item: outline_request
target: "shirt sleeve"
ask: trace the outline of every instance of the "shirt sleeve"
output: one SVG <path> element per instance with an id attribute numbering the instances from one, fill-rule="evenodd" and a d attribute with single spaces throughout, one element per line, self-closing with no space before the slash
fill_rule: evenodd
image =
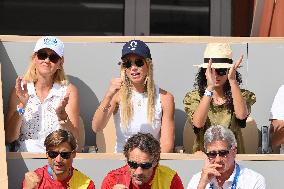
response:
<path id="1" fill-rule="evenodd" d="M 93 181 L 91 180 L 87 189 L 95 189 L 95 186 Z"/>
<path id="2" fill-rule="evenodd" d="M 275 96 L 270 112 L 270 119 L 273 119 L 284 120 L 284 85 L 282 85 L 278 90 L 278 91 Z"/>
<path id="3" fill-rule="evenodd" d="M 111 174 L 108 174 L 103 180 L 101 187 L 101 189 L 112 189 L 115 184 L 114 179 Z"/>
<path id="4" fill-rule="evenodd" d="M 170 189 L 184 189 L 184 187 L 180 178 L 177 173 L 176 173 L 174 177 L 173 176 L 173 180 L 172 180 Z"/>
<path id="5" fill-rule="evenodd" d="M 193 90 L 195 91 L 188 92 L 185 96 L 183 101 L 184 107 L 184 109 L 188 116 L 192 119 L 192 117 L 200 102 L 200 98 L 199 94 L 197 90 Z"/>
<path id="6" fill-rule="evenodd" d="M 251 107 L 256 101 L 256 95 L 252 92 L 248 90 L 242 89 L 242 91 L 241 89 L 242 95 L 246 102 L 249 113 L 251 112 Z"/>

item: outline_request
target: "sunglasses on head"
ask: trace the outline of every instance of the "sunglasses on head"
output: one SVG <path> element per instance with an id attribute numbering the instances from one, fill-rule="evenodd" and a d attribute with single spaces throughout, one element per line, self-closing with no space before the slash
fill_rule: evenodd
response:
<path id="1" fill-rule="evenodd" d="M 62 152 L 52 151 L 48 151 L 47 153 L 50 158 L 52 159 L 56 158 L 60 153 L 60 156 L 64 159 L 69 159 L 71 155 L 73 152 L 74 151 L 70 152 Z"/>
<path id="2" fill-rule="evenodd" d="M 43 50 L 40 50 L 36 53 L 39 60 L 46 60 L 44 59 L 49 58 L 50 61 L 54 63 L 57 63 L 59 61 L 60 57 L 60 56 L 55 53 L 48 54 L 47 52 Z"/>
<path id="3" fill-rule="evenodd" d="M 152 163 L 151 162 L 141 163 L 140 164 L 136 162 L 128 160 L 127 163 L 131 169 L 138 169 L 136 168 L 141 167 L 143 169 L 150 169 L 152 167 Z"/>
<path id="4" fill-rule="evenodd" d="M 229 150 L 222 150 L 218 151 L 211 151 L 206 153 L 207 157 L 210 158 L 216 158 L 217 154 L 218 155 L 221 157 L 225 157 L 229 154 Z"/>
<path id="5" fill-rule="evenodd" d="M 129 61 L 131 60 L 127 60 L 122 62 L 122 66 L 127 69 L 131 67 L 132 66 L 132 62 L 133 63 L 138 67 L 142 67 L 144 64 L 144 60 L 142 59 L 137 59 L 133 62 Z"/>

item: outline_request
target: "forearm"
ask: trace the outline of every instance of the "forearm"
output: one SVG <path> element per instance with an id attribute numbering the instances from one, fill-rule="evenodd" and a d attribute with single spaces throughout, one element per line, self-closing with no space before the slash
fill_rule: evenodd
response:
<path id="1" fill-rule="evenodd" d="M 12 116 L 11 116 L 9 120 L 7 120 L 5 128 L 5 141 L 6 143 L 10 143 L 18 139 L 19 135 L 20 135 L 20 131 L 22 122 L 22 117 L 16 110 Z"/>
<path id="2" fill-rule="evenodd" d="M 92 128 L 94 132 L 98 132 L 103 130 L 107 124 L 113 111 L 113 108 L 111 104 L 111 98 L 107 97 L 106 96 L 98 107 L 93 117 L 92 124 Z"/>
<path id="3" fill-rule="evenodd" d="M 234 109 L 235 113 L 237 118 L 242 120 L 248 117 L 248 111 L 247 106 L 245 100 L 242 95 L 240 88 L 236 80 L 231 80 L 233 81 L 229 81 L 230 83 L 232 94 Z"/>
<path id="4" fill-rule="evenodd" d="M 172 153 L 173 151 L 174 146 L 174 142 L 172 141 L 174 141 L 174 137 L 171 138 L 173 139 L 171 139 L 160 141 L 161 145 L 161 153 Z"/>
<path id="5" fill-rule="evenodd" d="M 204 127 L 205 123 L 207 119 L 210 105 L 212 98 L 213 97 L 207 96 L 203 96 L 200 102 L 200 103 L 195 111 L 193 115 L 193 119 L 192 121 L 194 126 L 198 128 L 200 128 Z"/>

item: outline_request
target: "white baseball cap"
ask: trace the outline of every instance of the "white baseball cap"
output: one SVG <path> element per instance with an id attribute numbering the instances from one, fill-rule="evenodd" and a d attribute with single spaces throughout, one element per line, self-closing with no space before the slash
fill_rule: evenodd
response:
<path id="1" fill-rule="evenodd" d="M 34 50 L 34 52 L 36 52 L 41 49 L 48 48 L 54 51 L 62 58 L 64 54 L 64 46 L 63 42 L 59 39 L 53 36 L 44 36 L 37 40 Z"/>

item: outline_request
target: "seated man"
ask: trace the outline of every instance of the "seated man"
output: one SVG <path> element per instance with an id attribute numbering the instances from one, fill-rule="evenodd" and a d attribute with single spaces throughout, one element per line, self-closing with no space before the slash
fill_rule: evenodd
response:
<path id="1" fill-rule="evenodd" d="M 261 189 L 265 189 L 266 186 L 264 177 L 258 173 L 250 169 L 244 167 L 236 163 L 235 159 L 237 151 L 237 143 L 234 135 L 232 131 L 227 128 L 218 125 L 209 127 L 205 133 L 204 138 L 204 146 L 207 157 L 205 161 L 205 164 L 201 172 L 195 174 L 188 184 L 188 189 L 200 189 L 227 188 L 238 188 Z"/>
<path id="2" fill-rule="evenodd" d="M 281 148 L 280 150 L 283 154 L 284 148 L 284 85 L 282 85 L 278 90 L 277 94 L 275 96 L 270 112 L 270 116 L 271 124 L 270 128 L 271 140 L 272 149 L 277 152 L 281 144 Z"/>
<path id="3" fill-rule="evenodd" d="M 47 136 L 44 142 L 44 146 L 46 147 L 46 155 L 48 159 L 48 165 L 37 169 L 33 172 L 28 172 L 25 174 L 25 178 L 23 182 L 23 188 L 26 189 L 50 188 L 57 189 L 64 189 L 68 188 L 73 189 L 83 188 L 88 189 L 94 189 L 95 187 L 94 182 L 88 177 L 76 169 L 72 168 L 72 162 L 76 155 L 76 150 L 77 144 L 75 139 L 71 132 L 64 130 L 60 129 L 55 131 L 54 131 Z"/>
<path id="4" fill-rule="evenodd" d="M 160 155 L 161 149 L 159 141 L 150 134 L 146 134 L 138 133 L 129 138 L 126 143 L 124 147 L 124 154 L 126 158 L 127 165 L 112 171 L 107 174 L 103 181 L 101 189 L 136 189 L 140 188 L 147 189 L 153 188 L 170 189 L 182 189 L 184 188 L 181 180 L 177 173 L 173 170 L 165 166 L 159 165 Z"/>

